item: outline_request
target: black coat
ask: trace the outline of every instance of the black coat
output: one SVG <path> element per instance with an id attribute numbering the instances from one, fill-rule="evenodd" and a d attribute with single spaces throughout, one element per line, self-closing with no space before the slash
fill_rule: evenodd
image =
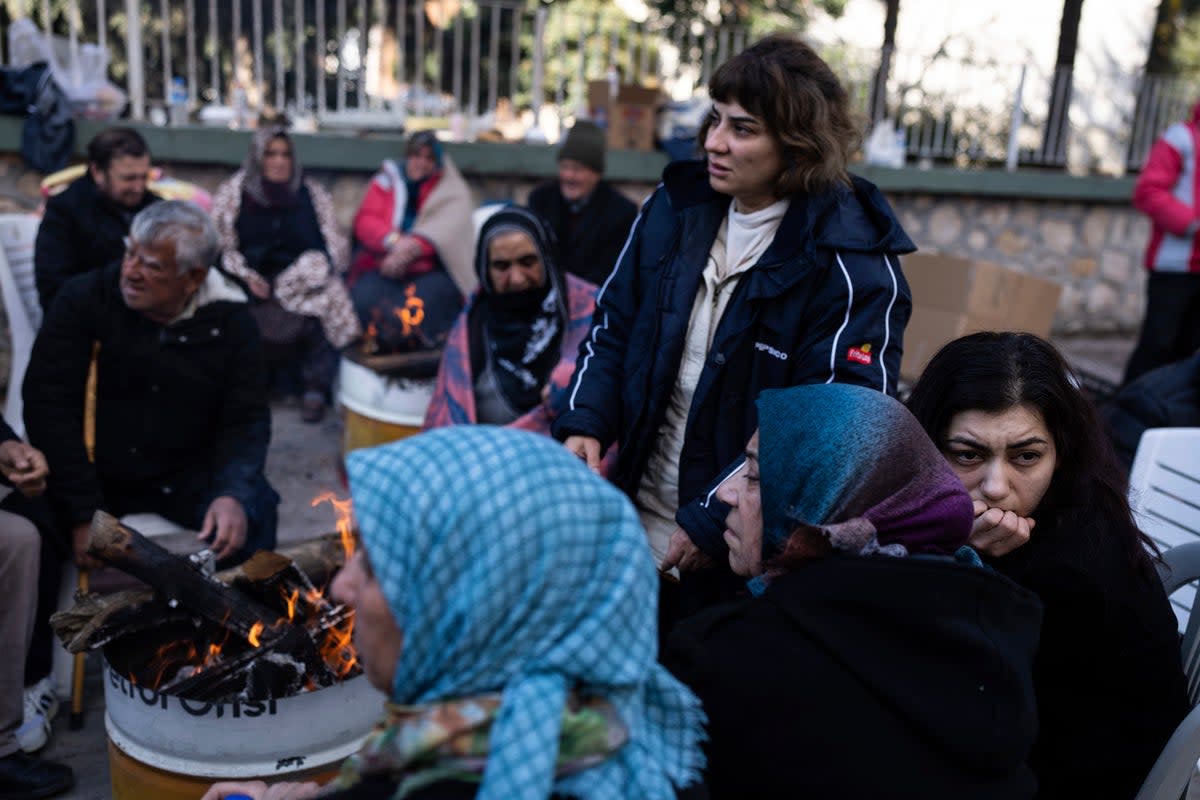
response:
<path id="1" fill-rule="evenodd" d="M 1145 374 L 1123 388 L 1101 411 L 1107 422 L 1116 453 L 1127 469 L 1131 468 L 1141 436 L 1147 429 L 1167 427 L 1200 427 L 1200 352 L 1189 358 L 1160 367 Z"/>
<path id="2" fill-rule="evenodd" d="M 637 214 L 636 205 L 602 179 L 598 184 L 582 210 L 571 231 L 568 224 L 569 210 L 556 181 L 537 186 L 530 194 L 528 200 L 529 208 L 547 221 L 557 237 L 559 243 L 561 266 L 567 271 L 597 286 L 603 285 L 616 263 Z"/>
<path id="3" fill-rule="evenodd" d="M 131 209 L 119 205 L 102 193 L 89 174 L 85 174 L 59 193 L 48 200 L 37 234 L 34 258 L 36 286 L 43 314 L 48 314 L 55 295 L 71 277 L 104 267 L 122 258 L 124 251 L 123 238 L 128 234 L 131 222 L 136 213 L 161 198 L 147 191 L 138 207 Z"/>
<path id="4" fill-rule="evenodd" d="M 993 562 L 996 568 L 1036 594 L 1044 604 L 1044 622 L 1034 672 L 1040 727 L 1030 762 L 1039 780 L 1038 799 L 1076 798 L 1126 800 L 1134 796 L 1169 737 L 1189 709 L 1175 617 L 1156 574 L 1141 575 L 1130 563 L 1115 532 L 1096 511 L 1085 511 L 1072 523 L 1040 518 L 1028 544 Z"/>
<path id="5" fill-rule="evenodd" d="M 68 526 L 89 520 L 97 508 L 120 514 L 135 510 L 152 510 L 176 520 L 198 519 L 194 511 L 221 494 L 238 498 L 251 517 L 264 496 L 264 467 L 271 429 L 266 380 L 258 331 L 245 303 L 220 300 L 199 307 L 191 318 L 164 327 L 127 308 L 118 289 L 119 264 L 68 281 L 39 331 L 24 382 L 25 419 L 31 442 L 44 452 L 51 467 L 47 493 L 59 524 Z M 83 442 L 84 395 L 93 342 L 99 342 L 95 464 L 89 463 Z"/>
<path id="6" fill-rule="evenodd" d="M 833 556 L 775 579 L 761 597 L 712 608 L 677 625 L 664 653 L 663 663 L 698 695 L 708 716 L 707 781 L 711 798 L 812 798 L 950 800 L 989 798 L 1013 800 L 1033 797 L 1034 781 L 1026 760 L 1037 728 L 1031 671 L 1041 615 L 1037 598 L 990 570 L 931 558 L 892 559 Z"/>
<path id="7" fill-rule="evenodd" d="M 861 385 L 893 393 L 901 356 L 903 331 L 911 312 L 911 294 L 895 255 L 916 249 L 876 187 L 855 177 L 853 186 L 793 198 L 773 240 L 756 265 L 741 277 L 718 324 L 691 405 L 679 467 L 680 505 L 699 499 L 722 470 L 738 459 L 758 424 L 755 402 L 760 390 L 834 381 Z M 665 415 L 682 359 L 692 309 L 712 246 L 732 199 L 711 189 L 703 162 L 688 161 L 667 166 L 662 185 L 645 204 L 616 270 L 598 297 L 591 333 L 582 345 L 568 396 L 569 408 L 554 421 L 553 435 L 560 440 L 574 434 L 595 437 L 604 449 L 619 441 L 620 449 L 613 482 L 634 497 Z M 696 502 L 680 521 L 695 543 L 718 560 L 724 558 L 723 521 L 728 510 L 716 500 L 701 509 Z"/>

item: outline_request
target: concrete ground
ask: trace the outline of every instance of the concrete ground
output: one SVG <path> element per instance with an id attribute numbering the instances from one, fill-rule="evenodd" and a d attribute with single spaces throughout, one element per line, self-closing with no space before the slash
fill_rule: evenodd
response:
<path id="1" fill-rule="evenodd" d="M 312 498 L 329 489 L 344 495 L 337 468 L 341 443 L 340 415 L 332 414 L 319 426 L 302 425 L 297 409 L 277 406 L 273 409 L 273 438 L 268 460 L 268 475 L 282 496 L 279 536 L 281 542 L 299 541 L 332 530 L 334 517 L 328 505 L 311 508 L 309 504 Z M 102 800 L 110 797 L 109 768 L 104 727 L 104 704 L 98 657 L 89 657 L 86 681 L 86 714 L 84 728 L 79 731 L 67 730 L 65 709 L 54 723 L 55 730 L 50 744 L 40 755 L 70 764 L 76 772 L 76 787 L 63 797 L 69 800 Z M 1111 383 L 1118 380 L 1133 344 L 1129 339 L 1079 339 L 1063 339 L 1057 342 L 1072 363 L 1089 374 Z"/>

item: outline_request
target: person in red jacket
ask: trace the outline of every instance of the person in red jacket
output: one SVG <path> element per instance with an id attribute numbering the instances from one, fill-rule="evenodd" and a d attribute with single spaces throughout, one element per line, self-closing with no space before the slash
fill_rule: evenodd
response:
<path id="1" fill-rule="evenodd" d="M 473 203 L 470 190 L 434 135 L 423 130 L 408 140 L 404 162 L 387 159 L 368 187 L 353 223 L 356 252 L 347 278 L 354 307 L 363 326 L 381 351 L 423 349 L 440 347 L 464 300 L 477 286 L 471 236 L 463 236 L 463 230 L 470 230 Z M 389 324 L 415 297 L 420 299 L 424 317 L 418 333 Z"/>
<path id="2" fill-rule="evenodd" d="M 1127 365 L 1124 378 L 1126 384 L 1151 369 L 1186 358 L 1200 348 L 1200 245 L 1197 241 L 1200 222 L 1198 159 L 1200 155 L 1200 102 L 1193 107 L 1189 121 L 1175 123 L 1156 141 L 1137 181 L 1133 196 L 1133 205 L 1151 219 L 1152 231 L 1145 255 L 1145 265 L 1148 271 L 1146 311 L 1140 337 Z"/>

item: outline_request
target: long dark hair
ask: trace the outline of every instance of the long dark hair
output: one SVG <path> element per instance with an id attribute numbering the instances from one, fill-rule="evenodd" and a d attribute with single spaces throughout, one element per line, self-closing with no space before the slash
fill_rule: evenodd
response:
<path id="1" fill-rule="evenodd" d="M 911 391 L 907 406 L 939 447 L 944 449 L 949 426 L 956 413 L 973 410 L 997 413 L 1022 404 L 1037 410 L 1055 441 L 1056 468 L 1048 491 L 1033 514 L 1034 518 L 1067 526 L 1085 519 L 1102 520 L 1103 528 L 1118 536 L 1132 566 L 1149 575 L 1153 574 L 1152 559 L 1158 559 L 1158 548 L 1136 525 L 1125 492 L 1125 478 L 1093 404 L 1080 389 L 1078 380 L 1059 352 L 1049 342 L 1029 333 L 985 332 L 968 335 L 947 344 L 936 353 Z"/>

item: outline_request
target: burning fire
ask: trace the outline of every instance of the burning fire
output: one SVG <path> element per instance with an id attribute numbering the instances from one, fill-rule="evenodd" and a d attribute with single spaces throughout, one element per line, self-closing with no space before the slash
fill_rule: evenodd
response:
<path id="1" fill-rule="evenodd" d="M 295 588 L 285 599 L 287 614 L 287 618 L 289 622 L 294 621 L 295 618 L 296 604 L 299 594 L 299 590 Z"/>
<path id="2" fill-rule="evenodd" d="M 318 588 L 298 566 L 292 565 L 289 579 L 280 581 L 274 602 L 267 600 L 266 604 L 278 610 L 276 619 L 264 618 L 254 622 L 245 638 L 231 636 L 231 627 L 213 626 L 210 634 L 195 640 L 183 638 L 164 644 L 155 651 L 144 668 L 128 674 L 132 683 L 155 689 L 179 683 L 218 666 L 225 660 L 244 658 L 250 651 L 244 641 L 253 649 L 262 649 L 267 657 L 283 626 L 292 624 L 306 627 L 318 654 L 336 680 L 341 681 L 355 674 L 359 667 L 353 640 L 354 611 L 335 603 L 328 595 L 328 586 Z M 336 526 L 347 563 L 358 546 L 353 525 L 352 502 L 328 492 L 315 497 L 311 506 L 329 502 L 337 516 Z M 310 675 L 303 684 L 306 690 L 319 688 Z"/>
<path id="3" fill-rule="evenodd" d="M 414 336 L 419 347 L 429 348 L 435 346 L 436 342 L 423 332 L 422 326 L 427 316 L 424 299 L 417 294 L 417 288 L 413 283 L 405 288 L 405 297 L 402 304 L 396 304 L 389 300 L 370 310 L 370 319 L 366 325 L 360 348 L 363 355 L 369 356 L 410 351 L 414 347 Z"/>
<path id="4" fill-rule="evenodd" d="M 369 355 L 375 353 L 378 349 L 378 328 L 375 321 L 371 321 L 367 326 L 362 342 L 362 353 Z"/>
<path id="5" fill-rule="evenodd" d="M 339 680 L 343 679 L 358 666 L 357 653 L 352 641 L 354 615 L 351 610 L 342 621 L 332 626 L 319 646 L 319 652 Z M 336 526 L 344 553 L 344 563 L 348 563 L 356 550 L 356 540 L 353 528 L 353 506 L 350 498 L 338 498 L 331 492 L 325 492 L 314 498 L 311 507 L 326 502 L 332 506 L 337 516 Z M 318 608 L 329 606 L 329 601 L 322 593 L 311 590 L 305 594 L 305 599 L 311 607 Z"/>
<path id="6" fill-rule="evenodd" d="M 345 562 L 348 563 L 356 548 L 356 542 L 353 530 L 353 517 L 352 502 L 349 498 L 344 499 L 336 497 L 333 492 L 325 492 L 315 497 L 310 503 L 310 507 L 315 507 L 320 504 L 327 502 L 331 504 L 337 516 L 336 528 L 341 538 L 341 542 L 345 556 Z"/>
<path id="7" fill-rule="evenodd" d="M 405 289 L 406 297 L 404 308 L 394 309 L 394 314 L 402 322 L 402 335 L 408 338 L 421 324 L 425 319 L 424 300 L 415 294 L 416 286 L 411 284 Z"/>

